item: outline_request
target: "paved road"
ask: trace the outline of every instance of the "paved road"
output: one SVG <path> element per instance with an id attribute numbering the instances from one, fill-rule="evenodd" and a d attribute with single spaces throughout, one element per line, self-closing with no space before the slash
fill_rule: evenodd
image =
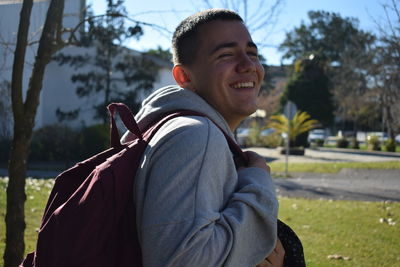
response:
<path id="1" fill-rule="evenodd" d="M 321 199 L 348 200 L 371 201 L 400 201 L 400 170 L 377 170 L 355 169 L 343 169 L 337 174 L 300 173 L 290 173 L 294 178 L 282 178 L 274 179 L 278 195 L 282 196 Z"/>
<path id="2" fill-rule="evenodd" d="M 357 150 L 341 149 L 331 149 L 322 148 L 318 149 L 306 149 L 304 156 L 289 156 L 289 162 L 366 162 L 389 161 L 394 161 L 398 160 L 400 165 L 400 153 L 381 152 L 361 151 Z M 245 149 L 254 151 L 258 153 L 266 158 L 267 162 L 285 162 L 285 155 L 281 155 L 277 149 L 273 149 L 257 147 Z"/>
<path id="3" fill-rule="evenodd" d="M 289 173 L 294 178 L 279 178 L 275 180 L 278 195 L 290 197 L 295 197 L 351 200 L 370 201 L 400 201 L 400 169 L 394 170 L 377 170 L 355 169 L 343 169 L 338 174 L 302 173 Z M 304 156 L 289 156 L 289 162 L 365 162 L 388 161 L 399 161 L 400 166 L 400 153 L 368 152 L 361 152 L 353 150 L 344 150 L 327 149 L 315 150 L 307 149 Z M 285 156 L 280 154 L 276 149 L 256 148 L 248 148 L 264 156 L 268 162 L 285 162 Z"/>

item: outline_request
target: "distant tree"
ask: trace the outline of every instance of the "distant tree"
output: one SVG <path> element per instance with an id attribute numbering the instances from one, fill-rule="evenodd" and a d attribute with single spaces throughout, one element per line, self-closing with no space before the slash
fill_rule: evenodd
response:
<path id="1" fill-rule="evenodd" d="M 316 56 L 321 60 L 330 63 L 334 62 L 335 66 L 340 65 L 348 50 L 354 50 L 354 46 L 362 53 L 362 47 L 359 40 L 369 40 L 374 37 L 370 33 L 360 30 L 358 24 L 358 20 L 354 18 L 342 18 L 340 14 L 323 11 L 309 11 L 308 16 L 310 20 L 310 24 L 306 25 L 303 21 L 299 27 L 297 27 L 287 33 L 284 41 L 280 46 L 280 50 L 284 53 L 283 58 L 295 60 L 301 58 L 307 57 L 312 54 Z M 357 39 L 356 43 L 352 42 Z"/>
<path id="2" fill-rule="evenodd" d="M 270 75 L 269 68 L 270 70 L 270 66 L 267 65 L 267 61 L 265 57 L 261 55 L 259 55 L 259 59 L 264 69 L 265 73 L 263 82 L 261 86 L 261 92 L 269 92 L 274 89 L 274 84 L 272 75 Z"/>
<path id="3" fill-rule="evenodd" d="M 400 110 L 399 106 L 400 98 L 400 17 L 400 1 L 396 0 L 392 0 L 382 6 L 386 15 L 384 20 L 377 22 L 380 36 L 378 46 L 376 47 L 373 68 L 371 74 L 373 85 L 378 101 L 382 113 L 384 125 L 387 130 L 389 136 L 393 141 L 396 135 L 400 133 Z"/>
<path id="4" fill-rule="evenodd" d="M 84 72 L 80 71 L 72 76 L 71 80 L 79 85 L 76 89 L 76 94 L 80 97 L 90 98 L 96 95 L 102 94 L 102 100 L 94 105 L 95 113 L 95 118 L 101 119 L 106 124 L 108 117 L 106 111 L 106 106 L 111 102 L 126 102 L 134 111 L 138 109 L 142 93 L 151 89 L 158 70 L 157 65 L 148 57 L 139 53 L 131 51 L 123 46 L 126 40 L 133 37 L 138 38 L 143 34 L 142 28 L 138 23 L 132 27 L 126 27 L 125 20 L 127 17 L 126 11 L 121 0 L 116 1 L 108 0 L 107 8 L 105 16 L 94 16 L 90 10 L 87 12 L 87 20 L 88 24 L 87 31 L 83 36 L 81 43 L 81 47 L 94 47 L 96 52 L 92 55 L 87 54 L 74 56 L 62 54 L 57 55 L 55 58 L 61 65 L 68 64 L 72 66 L 76 69 L 80 69 L 86 66 L 90 66 L 90 71 Z M 60 120 L 66 118 L 73 119 L 79 115 L 79 109 L 66 111 L 58 109 L 57 114 Z"/>
<path id="5" fill-rule="evenodd" d="M 151 49 L 144 53 L 147 55 L 154 56 L 157 58 L 170 62 L 172 62 L 172 54 L 169 49 L 165 49 L 165 50 L 161 47 L 159 45 L 157 49 Z"/>
<path id="6" fill-rule="evenodd" d="M 270 117 L 271 115 L 276 114 L 280 110 L 281 106 L 281 101 L 280 101 L 282 93 L 284 90 L 286 85 L 287 75 L 288 69 L 284 66 L 269 66 L 263 64 L 265 71 L 264 81 L 261 87 L 260 95 L 258 101 L 258 107 L 266 112 L 266 118 Z"/>
<path id="7" fill-rule="evenodd" d="M 376 108 L 373 108 L 374 105 L 371 92 L 371 86 L 367 83 L 370 79 L 370 72 L 373 65 L 373 60 L 375 55 L 373 46 L 375 41 L 375 37 L 371 35 L 364 36 L 358 35 L 353 37 L 352 44 L 343 52 L 340 65 L 335 67 L 331 68 L 333 87 L 333 92 L 336 105 L 336 114 L 343 120 L 352 121 L 354 135 L 355 137 L 360 125 L 368 118 L 376 117 Z"/>
<path id="8" fill-rule="evenodd" d="M 313 118 L 319 121 L 324 127 L 328 127 L 332 125 L 334 108 L 332 95 L 330 91 L 330 82 L 326 72 L 326 67 L 324 63 L 317 58 L 312 57 L 309 59 L 297 60 L 295 64 L 294 70 L 287 84 L 284 92 L 281 98 L 281 106 L 283 107 L 288 100 L 289 100 L 295 103 L 298 109 L 307 112 Z"/>
<path id="9" fill-rule="evenodd" d="M 119 92 L 117 96 L 111 101 L 118 102 L 123 102 L 127 104 L 134 113 L 138 111 L 140 107 L 141 101 L 153 88 L 153 84 L 155 81 L 160 67 L 157 63 L 156 56 L 149 56 L 145 53 L 136 55 L 133 55 L 128 52 L 124 57 L 122 61 L 118 62 L 115 66 L 116 71 L 118 71 L 122 74 L 124 82 L 128 89 L 123 92 Z"/>
<path id="10" fill-rule="evenodd" d="M 308 14 L 310 20 L 309 24 L 302 23 L 300 26 L 287 33 L 286 38 L 280 46 L 280 50 L 284 52 L 283 58 L 295 60 L 308 57 L 312 55 L 325 65 L 325 70 L 322 77 L 315 75 L 316 80 L 314 85 L 312 80 L 309 80 L 307 86 L 321 87 L 320 82 L 329 84 L 330 92 L 334 97 L 334 103 L 331 99 L 329 104 L 320 106 L 330 109 L 330 115 L 322 118 L 310 110 L 316 106 L 303 108 L 319 120 L 326 126 L 331 125 L 333 118 L 333 111 L 344 120 L 348 119 L 353 120 L 354 129 L 356 132 L 358 123 L 366 113 L 362 111 L 367 110 L 367 102 L 362 96 L 368 91 L 369 68 L 372 62 L 371 49 L 375 41 L 375 36 L 368 32 L 362 31 L 358 26 L 358 20 L 353 18 L 343 18 L 339 14 L 322 11 L 310 11 Z M 313 102 L 320 103 L 327 103 L 326 98 L 319 100 L 315 94 Z M 358 102 L 353 105 L 351 103 Z"/>

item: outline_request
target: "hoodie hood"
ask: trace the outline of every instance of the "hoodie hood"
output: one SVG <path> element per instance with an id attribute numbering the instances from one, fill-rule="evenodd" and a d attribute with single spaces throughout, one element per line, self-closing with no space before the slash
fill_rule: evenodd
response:
<path id="1" fill-rule="evenodd" d="M 192 91 L 182 88 L 176 85 L 166 86 L 155 91 L 142 102 L 142 106 L 140 110 L 136 115 L 135 118 L 137 122 L 144 120 L 151 122 L 153 121 L 162 114 L 176 110 L 190 110 L 202 113 L 204 114 L 221 128 L 234 139 L 233 134 L 225 120 L 219 112 L 218 112 L 212 107 L 202 98 Z"/>

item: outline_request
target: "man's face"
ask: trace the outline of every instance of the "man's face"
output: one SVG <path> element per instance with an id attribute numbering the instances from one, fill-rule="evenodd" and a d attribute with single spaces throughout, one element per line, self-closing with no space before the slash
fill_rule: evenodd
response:
<path id="1" fill-rule="evenodd" d="M 231 129 L 236 128 L 242 120 L 254 112 L 257 108 L 256 101 L 264 75 L 264 70 L 259 61 L 257 48 L 253 42 L 247 29 L 241 21 L 229 20 L 216 20 L 204 25 L 200 26 L 198 36 L 200 42 L 194 63 L 187 67 L 190 74 L 192 89 L 218 111 L 227 121 Z"/>

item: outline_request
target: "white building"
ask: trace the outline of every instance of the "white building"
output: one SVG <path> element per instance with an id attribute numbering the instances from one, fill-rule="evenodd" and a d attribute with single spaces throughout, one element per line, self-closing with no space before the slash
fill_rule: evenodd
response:
<path id="1" fill-rule="evenodd" d="M 83 98 L 79 98 L 75 93 L 76 84 L 72 83 L 71 76 L 78 71 L 66 65 L 61 66 L 56 62 L 52 62 L 47 65 L 40 97 L 40 102 L 37 113 L 35 127 L 36 129 L 46 125 L 57 123 L 57 118 L 55 112 L 57 108 L 66 111 L 75 109 L 84 106 L 88 106 L 92 103 L 98 101 L 99 97 L 93 97 L 89 99 Z M 4 81 L 11 81 L 12 67 L 19 20 L 19 15 L 22 4 L 22 0 L 0 0 L 0 83 Z M 29 36 L 29 42 L 34 44 L 27 49 L 23 81 L 24 95 L 25 96 L 37 48 L 35 41 L 39 40 L 41 31 L 46 15 L 50 0 L 34 0 L 30 23 Z M 83 16 L 83 10 L 86 4 L 85 0 L 65 0 L 64 15 L 63 25 L 66 27 L 72 28 L 79 24 Z M 174 83 L 171 73 L 172 63 L 158 61 L 160 68 L 159 72 L 154 74 L 157 76 L 153 88 L 157 88 Z M 93 119 L 93 110 L 85 109 L 75 121 L 69 122 L 71 126 L 88 125 L 98 122 Z M 94 49 L 87 49 L 75 47 L 68 47 L 63 49 L 62 53 L 67 54 L 80 54 L 83 50 L 89 53 L 94 53 Z M 0 127 L 10 127 L 11 123 L 11 117 L 1 113 Z M 132 51 L 132 53 L 140 55 L 140 52 Z M 83 68 L 82 72 L 87 71 Z"/>

